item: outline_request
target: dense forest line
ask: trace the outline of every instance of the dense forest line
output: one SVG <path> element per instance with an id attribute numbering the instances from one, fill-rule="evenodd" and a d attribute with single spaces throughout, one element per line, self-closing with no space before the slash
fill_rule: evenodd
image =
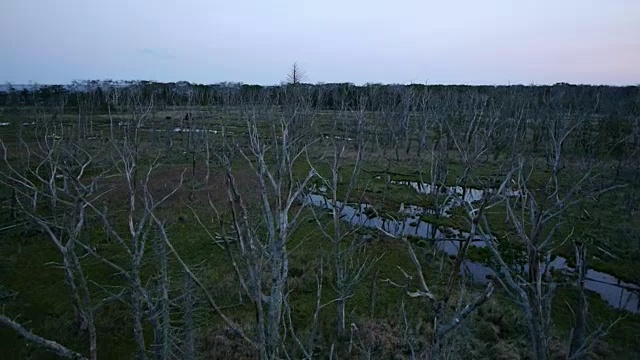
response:
<path id="1" fill-rule="evenodd" d="M 443 98 L 456 94 L 473 93 L 487 96 L 494 101 L 511 102 L 527 99 L 532 107 L 542 106 L 554 97 L 562 97 L 562 104 L 568 112 L 589 109 L 594 115 L 637 116 L 640 112 L 640 86 L 612 86 L 576 85 L 564 83 L 552 85 L 503 85 L 497 86 L 398 84 L 367 84 L 359 86 L 351 83 L 309 84 L 301 83 L 296 86 L 304 91 L 312 106 L 327 110 L 337 110 L 343 108 L 362 108 L 372 111 L 400 104 L 407 93 L 417 96 L 427 93 L 434 98 Z M 19 90 L 9 85 L 5 86 L 5 91 L 0 91 L 0 104 L 5 104 L 8 110 L 18 106 L 64 106 L 74 109 L 90 106 L 93 111 L 107 111 L 108 103 L 106 95 L 116 88 L 125 99 L 128 92 L 135 91 L 145 102 L 153 98 L 160 106 L 183 106 L 197 104 L 201 106 L 238 105 L 251 99 L 268 98 L 271 104 L 283 106 L 287 100 L 287 90 L 291 84 L 272 86 L 249 85 L 240 83 L 223 83 L 211 85 L 194 84 L 186 82 L 168 83 L 148 81 L 107 81 L 78 81 L 68 85 L 43 85 L 21 86 Z M 413 103 L 412 108 L 418 111 L 425 103 Z"/>

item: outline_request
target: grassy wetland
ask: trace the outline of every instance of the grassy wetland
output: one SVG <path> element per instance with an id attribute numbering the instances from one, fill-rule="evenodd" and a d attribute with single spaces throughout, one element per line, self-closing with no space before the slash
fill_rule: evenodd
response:
<path id="1" fill-rule="evenodd" d="M 640 126 L 640 88 L 560 85 L 549 86 L 460 86 L 305 84 L 294 81 L 278 86 L 87 82 L 68 88 L 53 85 L 0 94 L 0 352 L 3 358 L 180 359 L 343 359 L 637 359 L 640 355 Z"/>

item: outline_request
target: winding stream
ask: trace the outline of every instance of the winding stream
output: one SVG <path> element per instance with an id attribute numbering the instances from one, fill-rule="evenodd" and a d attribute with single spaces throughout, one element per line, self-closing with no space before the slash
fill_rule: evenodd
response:
<path id="1" fill-rule="evenodd" d="M 354 225 L 377 229 L 396 236 L 413 236 L 435 242 L 437 248 L 450 255 L 456 255 L 458 251 L 459 240 L 469 234 L 453 229 L 447 229 L 443 232 L 432 224 L 421 220 L 420 215 L 430 211 L 413 205 L 402 206 L 399 212 L 407 215 L 399 221 L 377 217 L 370 217 L 372 206 L 367 204 L 349 204 L 343 207 L 340 218 Z M 599 294 L 603 300 L 613 307 L 635 313 L 640 313 L 640 286 L 625 282 L 609 274 L 590 269 L 588 269 L 584 288 Z M 464 272 L 470 276 L 474 282 L 480 284 L 487 283 L 490 276 L 495 276 L 495 271 L 486 265 L 466 259 L 462 264 Z M 325 189 L 320 189 L 320 193 L 306 194 L 306 203 L 315 206 L 332 210 L 331 201 L 321 193 Z M 566 259 L 558 256 L 549 265 L 550 269 L 566 272 L 574 271 L 568 264 Z M 403 181 L 393 181 L 397 184 L 411 186 L 419 192 L 430 193 L 432 189 L 430 185 Z M 468 189 L 465 193 L 465 200 L 472 202 L 482 200 L 484 192 L 478 189 Z M 462 195 L 463 189 L 459 187 L 447 187 L 445 193 Z M 472 240 L 471 246 L 485 247 L 486 245 L 480 236 Z M 450 209 L 456 204 L 448 203 L 446 209 Z M 338 208 L 343 205 L 339 201 Z M 514 190 L 513 195 L 518 195 Z M 447 197 L 453 199 L 456 197 Z"/>

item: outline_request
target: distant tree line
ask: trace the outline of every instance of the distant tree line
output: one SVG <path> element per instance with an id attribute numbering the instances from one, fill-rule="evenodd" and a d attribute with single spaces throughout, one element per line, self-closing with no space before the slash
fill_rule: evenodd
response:
<path id="1" fill-rule="evenodd" d="M 76 110 L 90 103 L 95 112 L 106 112 L 108 105 L 107 95 L 115 89 L 125 99 L 132 91 L 143 101 L 152 101 L 159 106 L 195 106 L 239 105 L 258 98 L 268 98 L 270 104 L 285 105 L 294 87 L 309 99 L 313 107 L 324 110 L 359 109 L 374 111 L 384 108 L 401 106 L 408 92 L 418 97 L 426 93 L 435 101 L 466 94 L 488 96 L 489 101 L 508 102 L 519 102 L 525 99 L 534 107 L 549 102 L 551 98 L 561 97 L 564 109 L 570 113 L 575 109 L 591 108 L 593 115 L 637 116 L 640 112 L 640 86 L 598 86 L 561 83 L 553 85 L 521 85 L 495 86 L 400 84 L 375 84 L 355 85 L 351 83 L 321 83 L 317 84 L 295 83 L 267 86 L 227 82 L 209 85 L 197 84 L 186 82 L 172 82 L 91 80 L 74 82 L 70 85 L 36 85 L 18 88 L 7 85 L 0 92 L 0 103 L 7 111 L 26 106 L 43 106 Z M 416 102 L 407 110 L 420 111 L 427 102 Z"/>

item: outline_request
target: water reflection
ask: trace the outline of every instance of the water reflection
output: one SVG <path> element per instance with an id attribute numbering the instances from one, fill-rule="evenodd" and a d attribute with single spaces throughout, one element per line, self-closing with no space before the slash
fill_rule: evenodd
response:
<path id="1" fill-rule="evenodd" d="M 354 225 L 378 229 L 394 236 L 413 236 L 434 242 L 437 248 L 449 255 L 456 255 L 458 251 L 460 240 L 465 238 L 470 234 L 454 229 L 440 229 L 434 225 L 424 221 L 419 216 L 429 210 L 414 206 L 404 206 L 398 214 L 403 218 L 396 220 L 376 217 L 370 204 L 348 204 L 343 207 L 339 201 L 337 207 L 342 207 L 340 218 Z M 588 269 L 585 284 L 586 289 L 596 292 L 608 303 L 613 307 L 640 314 L 640 286 L 624 282 L 609 274 Z M 496 275 L 494 270 L 487 266 L 470 260 L 465 260 L 462 265 L 464 272 L 476 283 L 487 283 L 488 277 Z M 332 202 L 322 194 L 306 194 L 306 204 L 333 210 Z M 568 272 L 574 271 L 569 267 L 566 259 L 562 257 L 556 257 L 549 265 L 550 269 Z M 483 190 L 467 192 L 469 199 L 482 199 Z M 471 246 L 486 247 L 482 237 L 478 236 L 472 240 Z M 526 267 L 522 269 L 526 271 Z"/>

